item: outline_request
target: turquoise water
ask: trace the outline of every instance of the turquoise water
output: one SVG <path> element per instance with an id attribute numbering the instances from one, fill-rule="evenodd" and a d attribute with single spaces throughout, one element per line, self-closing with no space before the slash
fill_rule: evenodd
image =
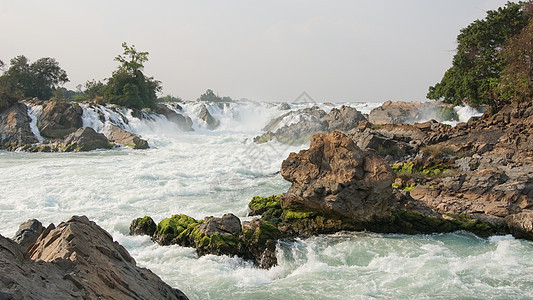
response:
<path id="1" fill-rule="evenodd" d="M 0 152 L 0 234 L 12 237 L 19 224 L 30 218 L 37 218 L 45 224 L 63 222 L 73 215 L 86 215 L 112 234 L 115 239 L 127 248 L 140 266 L 149 268 L 173 286 L 182 290 L 192 299 L 346 299 L 533 299 L 533 243 L 506 236 L 482 239 L 468 233 L 459 232 L 450 234 L 409 236 L 366 233 L 342 233 L 280 242 L 277 248 L 279 265 L 269 270 L 255 269 L 251 263 L 234 257 L 208 255 L 198 258 L 193 249 L 176 246 L 163 247 L 152 243 L 148 237 L 129 237 L 128 232 L 131 219 L 149 214 L 157 221 L 176 213 L 184 213 L 197 218 L 231 212 L 245 220 L 247 212 L 247 204 L 254 195 L 270 195 L 285 192 L 289 186 L 278 173 L 281 163 L 291 151 L 298 151 L 307 145 L 289 147 L 275 143 L 256 145 L 251 140 L 271 117 L 282 113 L 275 108 L 256 105 L 212 113 L 224 122 L 220 129 L 212 132 L 204 129 L 201 122 L 194 119 L 196 132 L 182 133 L 165 120 L 143 121 L 130 120 L 130 129 L 146 137 L 153 148 L 146 150 L 118 149 L 85 153 L 34 153 Z M 192 115 L 196 107 L 193 103 L 184 109 Z M 261 115 L 255 117 L 247 115 L 253 113 L 255 108 Z"/>

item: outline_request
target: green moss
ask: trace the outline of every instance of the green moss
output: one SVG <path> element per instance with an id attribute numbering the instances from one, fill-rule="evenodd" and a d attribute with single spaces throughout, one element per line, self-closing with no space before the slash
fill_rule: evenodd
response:
<path id="1" fill-rule="evenodd" d="M 304 219 L 312 217 L 316 215 L 316 213 L 311 212 L 297 211 L 289 209 L 285 209 L 284 211 L 283 209 L 282 217 L 289 220 L 292 219 Z"/>
<path id="2" fill-rule="evenodd" d="M 169 218 L 164 218 L 166 219 L 161 220 L 157 226 L 156 232 L 162 234 L 170 235 L 171 237 L 175 237 L 183 233 L 187 229 L 191 229 L 195 227 L 200 224 L 200 222 L 191 217 L 183 214 L 174 215 Z"/>
<path id="3" fill-rule="evenodd" d="M 151 217 L 149 216 L 144 216 L 143 218 L 139 218 L 139 224 L 148 224 L 155 223 Z"/>
<path id="4" fill-rule="evenodd" d="M 261 214 L 265 212 L 270 209 L 281 209 L 281 205 L 280 203 L 281 199 L 281 195 L 272 195 L 268 197 L 266 197 L 254 196 L 248 206 L 252 212 L 253 215 L 256 215 Z"/>
<path id="5" fill-rule="evenodd" d="M 444 164 L 437 164 L 432 166 L 426 167 L 416 165 L 411 161 L 404 163 L 395 164 L 391 166 L 394 171 L 399 175 L 404 175 L 418 177 L 430 177 L 443 176 L 445 171 L 453 170 L 450 165 Z"/>
<path id="6" fill-rule="evenodd" d="M 277 239 L 279 238 L 281 234 L 277 226 L 267 221 L 263 220 L 259 228 L 260 229 L 255 232 L 256 237 L 260 240 Z"/>
<path id="7" fill-rule="evenodd" d="M 410 192 L 411 191 L 416 187 L 416 184 L 414 183 L 408 186 L 406 186 L 402 187 L 396 183 L 392 183 L 392 187 L 398 189 L 399 189 Z"/>

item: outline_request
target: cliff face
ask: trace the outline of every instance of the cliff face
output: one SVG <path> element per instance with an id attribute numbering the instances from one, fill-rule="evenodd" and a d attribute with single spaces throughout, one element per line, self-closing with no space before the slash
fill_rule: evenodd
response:
<path id="1" fill-rule="evenodd" d="M 66 222 L 59 224 L 57 228 L 52 225 L 43 230 L 35 242 L 31 244 L 26 252 L 26 248 L 7 238 L 0 236 L 0 299 L 188 299 L 182 292 L 169 286 L 150 270 L 136 266 L 136 262 L 122 246 L 115 242 L 107 232 L 84 216 L 80 217 L 74 216 Z M 25 244 L 22 239 L 20 244 Z"/>

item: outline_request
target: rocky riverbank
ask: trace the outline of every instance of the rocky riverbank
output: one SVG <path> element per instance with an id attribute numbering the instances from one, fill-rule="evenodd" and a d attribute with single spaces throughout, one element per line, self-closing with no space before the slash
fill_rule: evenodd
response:
<path id="1" fill-rule="evenodd" d="M 137 149 L 145 149 L 149 148 L 148 142 L 141 137 L 127 130 L 128 121 L 124 116 L 123 112 L 129 109 L 116 106 L 103 107 L 90 103 L 80 103 L 64 101 L 30 101 L 28 102 L 16 102 L 0 111 L 0 149 L 36 152 L 58 152 L 87 151 L 110 148 L 116 145 L 128 146 Z M 162 117 L 175 124 L 180 131 L 193 131 L 191 118 L 177 112 L 182 108 L 176 104 L 158 104 L 154 109 L 147 111 L 131 110 L 131 116 L 138 119 L 153 120 L 154 116 Z M 90 118 L 88 109 L 83 110 L 82 105 L 90 109 L 105 126 L 98 133 L 91 127 L 84 123 L 84 119 Z M 109 116 L 110 112 L 116 116 Z"/>
<path id="2" fill-rule="evenodd" d="M 516 237 L 533 240 L 533 133 L 533 103 L 512 103 L 493 115 L 488 113 L 454 127 L 433 121 L 423 123 L 357 126 L 345 134 L 337 131 L 314 135 L 308 150 L 293 153 L 282 163 L 281 174 L 292 185 L 286 193 L 276 196 L 254 198 L 249 205 L 251 213 L 260 217 L 242 222 L 231 213 L 220 218 L 209 217 L 203 220 L 195 220 L 185 215 L 175 215 L 156 224 L 148 217 L 133 221 L 131 233 L 151 235 L 154 241 L 163 245 L 176 244 L 196 248 L 199 255 L 210 253 L 236 255 L 252 260 L 259 266 L 268 268 L 276 264 L 275 247 L 277 240 L 348 230 L 353 231 L 369 230 L 375 232 L 416 234 L 466 230 L 481 236 L 510 233 Z M 150 222 L 150 231 L 137 229 L 142 222 Z"/>
<path id="3" fill-rule="evenodd" d="M 52 223 L 45 229 L 38 220 L 31 220 L 21 225 L 14 240 L 0 236 L 0 299 L 188 299 L 182 292 L 169 286 L 150 270 L 136 266 L 136 262 L 129 254 L 126 249 L 113 240 L 109 233 L 85 217 L 74 216 L 66 222 L 59 224 L 56 228 Z"/>

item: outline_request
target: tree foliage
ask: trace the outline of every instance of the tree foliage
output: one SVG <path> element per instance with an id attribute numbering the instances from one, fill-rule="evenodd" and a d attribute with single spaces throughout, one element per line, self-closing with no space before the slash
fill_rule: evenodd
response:
<path id="1" fill-rule="evenodd" d="M 30 98 L 36 98 L 46 100 L 53 96 L 54 90 L 60 85 L 69 81 L 68 77 L 65 71 L 60 67 L 58 62 L 54 58 L 44 57 L 30 64 L 29 60 L 25 56 L 21 55 L 10 60 L 10 66 L 2 76 L 3 84 L 5 90 L 9 89 L 13 93 L 17 93 L 18 96 Z"/>
<path id="2" fill-rule="evenodd" d="M 148 57 L 149 53 L 136 50 L 135 45 L 128 46 L 126 42 L 122 42 L 122 46 L 124 50 L 123 54 L 119 55 L 115 57 L 115 61 L 121 62 L 120 68 L 132 74 L 135 74 L 135 72 L 144 68 L 144 63 L 148 61 Z"/>
<path id="3" fill-rule="evenodd" d="M 121 63 L 119 67 L 108 80 L 106 85 L 103 90 L 104 97 L 107 102 L 132 108 L 150 108 L 154 107 L 157 101 L 156 93 L 161 91 L 160 82 L 151 77 L 146 77 L 142 72 L 145 62 L 148 61 L 148 52 L 140 52 L 136 50 L 134 45 L 130 47 L 124 42 L 122 46 L 124 50 L 123 54 L 116 57 L 115 60 Z"/>
<path id="4" fill-rule="evenodd" d="M 504 68 L 501 73 L 501 78 L 496 90 L 497 97 L 503 102 L 524 101 L 533 100 L 533 3 L 529 2 L 526 6 L 526 11 L 530 18 L 527 24 L 521 32 L 521 33 L 510 39 L 506 46 L 501 50 L 501 57 Z"/>
<path id="5" fill-rule="evenodd" d="M 499 82 L 500 74 L 503 68 L 500 53 L 503 46 L 510 38 L 518 34 L 525 26 L 529 18 L 524 8 L 524 3 L 516 3 L 508 2 L 505 6 L 495 10 L 488 11 L 485 19 L 475 21 L 461 31 L 457 38 L 457 52 L 453 58 L 452 67 L 446 71 L 441 81 L 434 86 L 429 87 L 428 99 L 442 99 L 447 103 L 458 105 L 466 101 L 473 106 L 477 106 L 481 104 L 490 104 L 494 97 L 493 88 Z"/>

